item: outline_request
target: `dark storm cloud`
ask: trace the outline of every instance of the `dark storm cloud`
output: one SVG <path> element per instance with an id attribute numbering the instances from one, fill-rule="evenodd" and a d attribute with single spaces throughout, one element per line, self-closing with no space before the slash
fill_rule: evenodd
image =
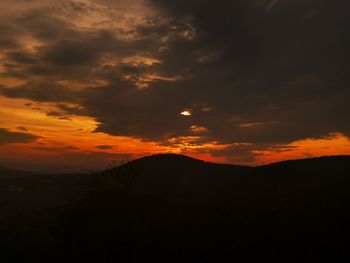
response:
<path id="1" fill-rule="evenodd" d="M 114 99 L 109 97 L 118 85 L 114 83 L 107 87 L 104 94 L 111 99 L 104 100 L 104 95 L 95 100 L 89 100 L 88 105 L 98 109 L 94 113 L 102 123 L 99 130 L 118 135 L 131 135 L 154 140 L 163 139 L 165 135 L 177 136 L 190 135 L 189 127 L 194 124 L 209 128 L 211 138 L 224 142 L 241 142 L 281 144 L 304 138 L 318 138 L 326 136 L 331 132 L 338 131 L 349 135 L 350 131 L 347 102 L 350 97 L 349 86 L 349 35 L 348 31 L 349 19 L 346 11 L 349 4 L 345 1 L 328 2 L 314 1 L 215 1 L 168 1 L 154 0 L 154 2 L 176 21 L 189 20 L 197 32 L 197 37 L 191 40 L 178 37 L 169 40 L 168 49 L 159 56 L 164 63 L 153 66 L 159 72 L 185 75 L 187 71 L 189 77 L 173 83 L 161 82 L 153 83 L 149 89 L 141 91 L 127 90 Z M 181 118 L 178 113 L 185 108 L 194 109 L 190 118 Z M 199 105 L 207 105 L 213 109 L 209 112 L 201 112 Z M 209 60 L 199 63 L 200 54 L 209 56 Z M 211 60 L 209 54 L 214 54 Z M 255 126 L 254 122 L 262 125 Z"/>
<path id="2" fill-rule="evenodd" d="M 36 58 L 32 55 L 28 54 L 24 52 L 19 51 L 15 51 L 13 52 L 9 52 L 7 53 L 7 57 L 8 57 L 10 61 L 17 63 L 24 64 L 32 64 L 36 62 Z"/>
<path id="3" fill-rule="evenodd" d="M 187 124 L 179 122 L 179 113 L 182 109 L 180 101 L 183 95 L 177 93 L 176 89 L 169 87 L 174 85 L 170 83 L 166 83 L 167 87 L 165 89 L 160 85 L 156 88 L 155 83 L 150 89 L 142 90 L 137 90 L 129 84 L 120 80 L 116 80 L 109 86 L 105 88 L 103 93 L 93 89 L 87 97 L 86 104 L 91 115 L 97 116 L 101 124 L 98 130 L 113 134 L 133 136 L 145 139 L 156 140 L 162 139 L 166 134 L 174 132 L 178 134 L 181 129 L 187 130 Z"/>
<path id="4" fill-rule="evenodd" d="M 64 67 L 70 66 L 68 67 L 83 65 L 90 65 L 98 62 L 103 52 L 111 52 L 112 54 L 114 48 L 120 48 L 118 45 L 118 40 L 113 36 L 111 32 L 103 30 L 100 30 L 93 34 L 83 34 L 78 32 L 81 36 L 75 37 L 71 39 L 67 38 L 67 36 L 63 39 L 57 41 L 51 44 L 39 49 L 39 51 L 42 55 L 42 60 L 50 65 L 54 65 Z"/>
<path id="5" fill-rule="evenodd" d="M 43 83 L 39 82 L 30 82 L 25 85 L 9 88 L 0 87 L 0 94 L 10 98 L 25 98 L 40 102 L 68 102 L 77 100 L 78 93 L 71 90 L 63 87 L 54 83 L 44 82 Z"/>
<path id="6" fill-rule="evenodd" d="M 16 33 L 17 30 L 11 25 L 7 23 L 0 23 L 0 33 L 1 31 L 0 40 L 0 48 L 5 49 L 10 49 L 19 46 L 17 41 L 17 37 L 18 35 Z"/>
<path id="7" fill-rule="evenodd" d="M 108 60 L 117 60 L 122 70 L 123 64 L 121 61 L 125 57 L 142 54 L 149 54 L 156 51 L 158 46 L 159 38 L 142 37 L 129 40 L 120 35 L 126 33 L 110 29 L 83 30 L 71 22 L 72 18 L 63 18 L 57 15 L 65 5 L 72 6 L 68 11 L 76 16 L 80 15 L 86 9 L 93 9 L 93 6 L 85 5 L 79 2 L 80 9 L 76 10 L 74 6 L 78 4 L 71 1 L 56 4 L 61 8 L 46 7 L 33 9 L 11 19 L 12 24 L 6 21 L 10 19 L 0 20 L 0 29 L 4 29 L 5 34 L 0 36 L 0 45 L 12 45 L 10 50 L 5 49 L 3 55 L 3 66 L 5 70 L 1 75 L 7 77 L 12 77 L 28 79 L 34 76 L 41 78 L 45 85 L 49 85 L 52 81 L 65 79 L 66 80 L 91 81 L 96 77 L 107 78 L 104 75 L 109 66 Z M 33 50 L 29 50 L 22 45 L 28 39 L 37 41 Z"/>
<path id="8" fill-rule="evenodd" d="M 0 128 L 0 145 L 4 144 L 15 143 L 28 143 L 37 140 L 39 137 L 29 133 L 20 132 L 16 132 L 10 131 L 6 129 L 2 128 Z"/>
<path id="9" fill-rule="evenodd" d="M 46 7 L 40 8 L 32 9 L 20 16 L 15 19 L 14 23 L 20 25 L 21 28 L 30 34 L 37 39 L 49 42 L 57 41 L 61 39 L 68 38 L 73 39 L 78 37 L 79 38 L 81 34 L 76 30 L 72 28 L 69 22 L 55 16 L 53 8 Z"/>
<path id="10" fill-rule="evenodd" d="M 17 21 L 30 34 L 44 43 L 31 54 L 16 48 L 4 53 L 7 60 L 5 75 L 26 78 L 34 76 L 42 78 L 35 84 L 1 89 L 2 94 L 9 97 L 29 98 L 35 101 L 64 102 L 79 102 L 85 110 L 60 109 L 94 117 L 100 124 L 97 130 L 113 135 L 132 136 L 163 143 L 167 138 L 196 135 L 193 126 L 206 128 L 205 140 L 223 143 L 249 143 L 253 146 L 229 149 L 231 152 L 253 158 L 249 153 L 263 148 L 267 149 L 305 138 L 322 138 L 333 132 L 340 132 L 350 136 L 349 102 L 350 97 L 349 84 L 350 37 L 348 28 L 350 20 L 347 11 L 350 5 L 347 1 L 257 0 L 212 1 L 206 0 L 150 0 L 162 13 L 156 18 L 148 18 L 136 27 L 129 30 L 135 38 L 123 38 L 111 29 L 80 30 L 67 21 L 39 11 L 29 13 Z M 97 79 L 105 80 L 106 84 L 88 86 L 85 90 L 75 91 L 55 82 L 62 79 L 90 83 Z M 123 59 L 132 56 L 151 57 L 161 62 L 150 65 L 143 63 L 126 63 Z M 0 43 L 14 41 L 9 33 Z M 193 114 L 186 117 L 179 114 L 186 109 Z M 87 6 L 79 5 L 73 10 L 80 12 Z M 139 83 L 149 85 L 143 89 L 136 88 Z"/>

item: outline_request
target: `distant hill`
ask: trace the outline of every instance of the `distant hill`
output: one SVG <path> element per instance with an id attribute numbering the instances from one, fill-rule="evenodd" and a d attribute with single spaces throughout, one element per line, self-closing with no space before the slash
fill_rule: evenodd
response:
<path id="1" fill-rule="evenodd" d="M 10 176 L 27 175 L 31 174 L 35 174 L 37 173 L 26 171 L 17 170 L 5 167 L 1 167 L 0 165 L 0 178 L 3 177 Z"/>
<path id="2" fill-rule="evenodd" d="M 310 190 L 319 187 L 328 187 L 333 184 L 338 184 L 340 180 L 347 180 L 346 174 L 350 171 L 350 156 L 334 156 L 306 159 L 286 161 L 258 167 L 241 166 L 226 164 L 219 164 L 207 162 L 181 155 L 171 154 L 165 154 L 163 155 L 154 155 L 134 160 L 119 167 L 106 171 L 104 180 L 109 187 L 124 187 L 129 191 L 146 191 L 155 193 L 174 194 L 183 194 L 180 190 L 193 193 L 200 192 L 224 193 L 241 192 L 242 188 L 236 189 L 238 184 L 242 186 L 248 187 L 247 191 L 254 189 L 258 191 L 263 187 L 272 188 L 271 191 L 276 191 L 275 187 L 287 187 L 283 191 L 291 190 L 292 185 L 302 187 L 310 187 Z"/>
<path id="3" fill-rule="evenodd" d="M 313 158 L 309 158 L 294 160 L 289 160 L 256 167 L 229 164 L 225 164 L 208 162 L 182 155 L 176 154 L 158 154 L 136 159 L 134 160 L 115 168 L 105 171 L 105 173 L 114 174 L 138 172 L 166 173 L 168 172 L 172 173 L 176 172 L 191 173 L 199 171 L 203 171 L 206 173 L 233 174 L 243 175 L 241 173 L 252 172 L 260 172 L 282 169 L 286 172 L 307 169 L 313 171 L 317 171 L 321 172 L 325 169 L 335 170 L 339 169 L 343 170 L 350 166 L 350 156 L 345 155 L 335 156 L 325 156 Z"/>
<path id="4" fill-rule="evenodd" d="M 134 241 L 144 241 L 146 245 L 161 240 L 163 245 L 168 245 L 162 252 L 167 261 L 175 240 L 182 241 L 176 245 L 186 248 L 185 252 L 200 259 L 215 260 L 224 260 L 227 256 L 232 259 L 252 259 L 263 255 L 281 260 L 285 262 L 297 258 L 336 258 L 333 253 L 342 258 L 346 257 L 341 240 L 350 236 L 350 231 L 348 227 L 350 206 L 350 156 L 337 156 L 282 162 L 256 168 L 241 166 L 214 164 L 179 155 L 157 155 L 139 159 L 105 172 L 97 180 L 95 191 L 82 205 L 75 219 L 64 227 L 70 242 L 79 240 L 75 249 L 83 254 L 87 246 L 97 251 L 104 251 L 106 247 L 116 255 L 123 255 L 124 248 L 134 251 L 133 257 L 140 260 L 136 251 L 145 248 L 135 245 Z M 108 241 L 123 242 L 123 246 L 113 245 Z M 228 245 L 218 247 L 221 241 L 228 241 Z M 146 246 L 148 251 L 159 251 Z M 219 255 L 214 252 L 216 248 L 221 251 Z"/>
<path id="5" fill-rule="evenodd" d="M 174 154 L 159 154 L 145 157 L 131 161 L 121 166 L 107 171 L 111 173 L 117 173 L 120 171 L 126 172 L 129 170 L 136 170 L 146 172 L 160 172 L 164 173 L 171 172 L 169 173 L 179 172 L 188 173 L 201 171 L 202 172 L 211 172 L 236 173 L 241 173 L 252 168 L 248 166 L 243 166 L 227 164 L 222 164 L 207 162 L 197 159 L 182 155 Z"/>
<path id="6" fill-rule="evenodd" d="M 110 187 L 124 187 L 125 190 L 139 193 L 146 192 L 154 194 L 173 195 L 193 194 L 206 191 L 214 191 L 214 188 L 221 187 L 221 184 L 230 185 L 238 179 L 238 176 L 253 170 L 253 168 L 248 166 L 241 166 L 225 164 L 219 164 L 207 162 L 181 155 L 173 154 L 160 154 L 146 157 L 134 160 L 128 163 L 105 172 L 104 182 Z"/>
<path id="7" fill-rule="evenodd" d="M 347 241 L 350 236 L 350 156 L 334 156 L 282 162 L 259 167 L 250 167 L 210 163 L 180 155 L 167 154 L 145 157 L 95 175 L 61 176 L 50 177 L 46 183 L 41 175 L 33 187 L 29 185 L 30 180 L 26 180 L 27 188 L 26 197 L 18 204 L 19 191 L 9 191 L 0 200 L 9 211 L 15 211 L 10 221 L 3 220 L 1 225 L 8 237 L 12 235 L 14 240 L 25 240 L 42 254 L 46 253 L 54 258 L 58 255 L 62 257 L 109 262 L 137 262 L 149 259 L 158 262 L 177 262 L 186 258 L 199 262 L 229 262 L 267 259 L 280 262 L 293 262 L 300 260 L 315 262 L 325 259 L 340 262 L 350 262 Z M 40 189 L 40 194 L 29 202 L 34 193 L 32 189 Z M 24 225 L 30 235 L 20 235 Z M 12 231 L 8 224 L 15 222 L 18 227 Z M 45 207 L 39 213 L 33 213 L 36 207 Z M 24 211 L 21 217 L 16 216 L 17 211 Z M 39 241 L 33 242 L 33 237 L 40 237 Z M 17 247 L 11 243 L 9 250 Z M 21 243 L 24 250 L 29 248 Z M 34 234 L 40 230 L 41 235 Z M 50 196 L 52 201 L 44 196 Z"/>
<path id="8" fill-rule="evenodd" d="M 259 167 L 284 169 L 288 168 L 289 169 L 293 167 L 294 169 L 297 168 L 304 168 L 302 169 L 309 168 L 314 169 L 321 168 L 336 169 L 337 167 L 342 168 L 346 168 L 349 164 L 350 166 L 350 156 L 348 155 L 340 155 L 336 156 L 326 156 L 311 158 L 292 160 L 283 161 Z"/>

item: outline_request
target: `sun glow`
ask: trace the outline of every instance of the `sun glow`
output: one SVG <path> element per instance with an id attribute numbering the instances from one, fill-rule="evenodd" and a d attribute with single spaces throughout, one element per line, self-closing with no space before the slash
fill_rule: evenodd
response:
<path id="1" fill-rule="evenodd" d="M 185 110 L 181 112 L 181 115 L 186 116 L 191 116 L 192 114 L 190 110 Z"/>

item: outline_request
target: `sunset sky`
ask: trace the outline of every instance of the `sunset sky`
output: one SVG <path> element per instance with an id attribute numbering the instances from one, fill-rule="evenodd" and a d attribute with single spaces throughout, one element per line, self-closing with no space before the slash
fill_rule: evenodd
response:
<path id="1" fill-rule="evenodd" d="M 258 165 L 284 160 L 325 155 L 350 154 L 350 58 L 349 1 L 341 0 L 325 1 L 313 0 L 58 0 L 0 0 L 0 165 L 25 170 L 48 172 L 74 172 L 103 169 L 114 161 L 119 162 L 151 154 L 174 152 L 211 161 L 241 164 Z"/>

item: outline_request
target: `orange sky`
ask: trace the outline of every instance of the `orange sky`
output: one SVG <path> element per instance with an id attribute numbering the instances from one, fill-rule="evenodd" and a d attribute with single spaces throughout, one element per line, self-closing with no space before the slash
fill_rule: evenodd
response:
<path id="1" fill-rule="evenodd" d="M 316 15 L 308 15 L 302 6 L 295 6 L 296 13 L 292 15 L 273 1 L 262 1 L 241 13 L 232 21 L 225 19 L 222 13 L 232 11 L 212 9 L 214 20 L 197 10 L 193 10 L 183 1 L 168 4 L 153 0 L 69 0 L 65 1 L 43 0 L 22 1 L 21 5 L 9 0 L 2 0 L 0 4 L 0 149 L 0 165 L 22 169 L 54 172 L 97 170 L 104 169 L 114 161 L 119 162 L 155 153 L 177 153 L 215 162 L 258 165 L 284 160 L 329 155 L 350 155 L 350 146 L 347 110 L 349 93 L 347 79 L 337 73 L 344 67 L 336 52 L 329 45 L 341 30 L 330 26 L 330 34 L 319 34 L 320 24 L 332 24 L 335 19 Z M 294 24 L 284 32 L 273 25 Z M 239 1 L 227 1 L 227 5 L 239 10 Z M 306 47 L 321 46 L 311 51 L 303 45 L 292 45 L 289 43 L 307 43 Z M 278 20 L 294 21 L 297 14 L 301 23 L 285 23 Z M 188 10 L 189 14 L 179 15 L 178 10 Z M 293 41 L 286 41 L 284 36 L 294 36 Z M 252 12 L 253 16 L 245 15 L 246 11 Z M 320 59 L 322 56 L 335 60 Z M 203 19 L 207 22 L 195 24 Z M 223 32 L 217 28 L 231 30 Z"/>
<path id="2" fill-rule="evenodd" d="M 97 125 L 93 118 L 70 115 L 65 118 L 47 115 L 46 111 L 53 108 L 49 104 L 41 103 L 35 106 L 28 106 L 32 101 L 21 99 L 11 99 L 0 97 L 0 126 L 11 131 L 21 132 L 25 131 L 40 137 L 35 141 L 28 143 L 13 143 L 0 145 L 0 154 L 2 163 L 11 165 L 20 164 L 23 168 L 47 171 L 54 170 L 59 166 L 63 171 L 86 171 L 90 169 L 102 169 L 107 167 L 115 161 L 127 160 L 150 154 L 171 152 L 185 154 L 208 161 L 254 165 L 266 164 L 283 160 L 305 158 L 326 155 L 345 155 L 350 154 L 350 140 L 342 134 L 337 133 L 327 138 L 321 139 L 311 139 L 296 141 L 287 145 L 283 149 L 255 151 L 256 161 L 240 161 L 240 156 L 212 156 L 209 151 L 223 149 L 229 146 L 213 142 L 198 144 L 193 143 L 196 138 L 177 138 L 169 139 L 170 144 L 165 146 L 154 142 L 145 142 L 135 138 L 113 136 L 99 132 L 93 132 Z"/>

